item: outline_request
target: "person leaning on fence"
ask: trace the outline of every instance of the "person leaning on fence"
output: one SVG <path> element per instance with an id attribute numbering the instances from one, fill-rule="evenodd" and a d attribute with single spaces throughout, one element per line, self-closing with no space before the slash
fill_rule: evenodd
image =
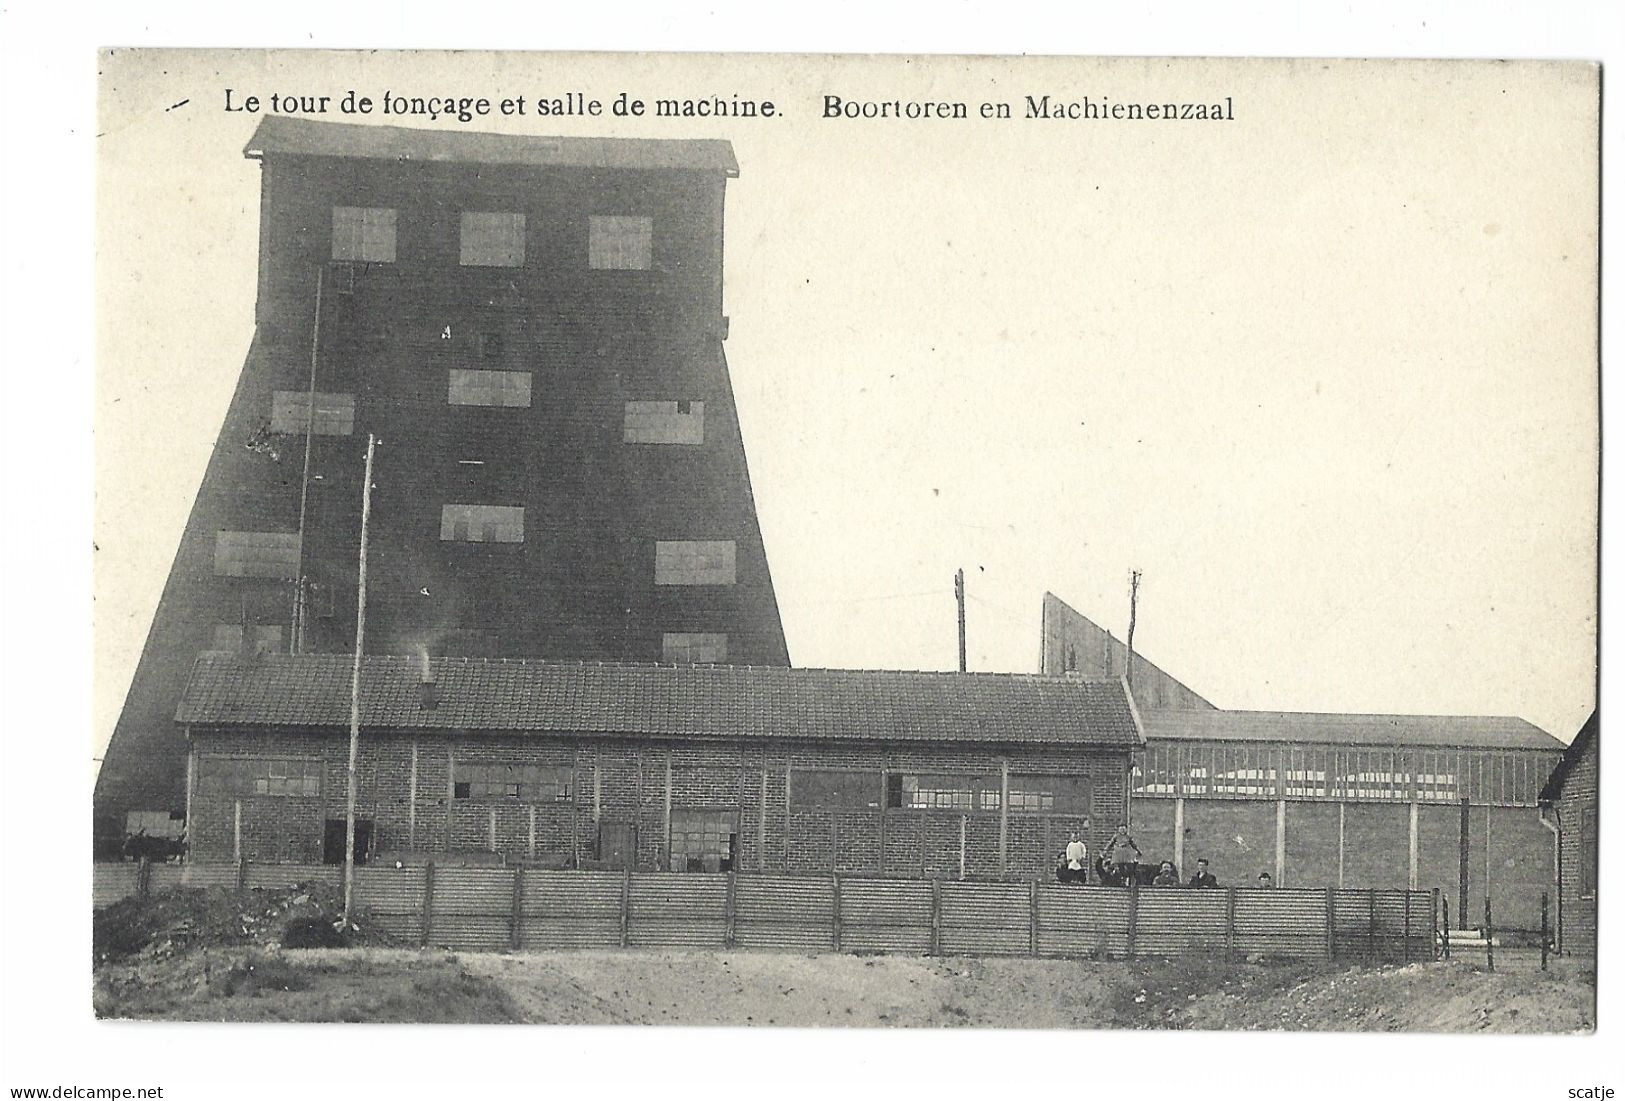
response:
<path id="1" fill-rule="evenodd" d="M 1256 886 L 1260 889 L 1272 889 L 1275 885 L 1271 873 L 1266 871 L 1259 874 Z"/>
<path id="2" fill-rule="evenodd" d="M 1127 882 L 1134 882 L 1134 866 L 1138 864 L 1141 855 L 1140 851 L 1128 832 L 1127 823 L 1118 826 L 1104 853 L 1105 860 L 1108 864 L 1116 866 L 1119 875 Z"/>
<path id="3" fill-rule="evenodd" d="M 1152 880 L 1152 886 L 1161 887 L 1176 887 L 1180 886 L 1178 874 L 1170 861 L 1162 861 L 1158 874 Z"/>
<path id="4" fill-rule="evenodd" d="M 1064 860 L 1065 882 L 1088 883 L 1088 849 L 1079 832 L 1075 831 L 1071 833 L 1063 854 Z"/>
<path id="5" fill-rule="evenodd" d="M 1095 881 L 1103 886 L 1115 886 L 1119 885 L 1116 875 L 1114 866 L 1108 863 L 1103 853 L 1096 856 L 1093 862 Z"/>
<path id="6" fill-rule="evenodd" d="M 1197 871 L 1189 881 L 1188 886 L 1192 888 L 1218 888 L 1216 877 L 1209 871 L 1209 862 L 1205 859 L 1198 859 L 1197 864 Z"/>

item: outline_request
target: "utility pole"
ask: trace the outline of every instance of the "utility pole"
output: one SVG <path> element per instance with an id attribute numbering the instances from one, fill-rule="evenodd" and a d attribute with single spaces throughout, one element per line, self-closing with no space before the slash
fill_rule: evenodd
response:
<path id="1" fill-rule="evenodd" d="M 958 648 L 959 670 L 962 674 L 967 671 L 966 619 L 966 598 L 964 570 L 958 568 L 955 575 L 955 592 L 958 614 Z"/>
<path id="2" fill-rule="evenodd" d="M 357 794 L 357 771 L 360 719 L 360 684 L 363 654 L 367 590 L 367 557 L 373 463 L 376 439 L 374 434 L 369 433 L 365 460 L 358 570 L 357 615 L 350 704 L 350 735 L 348 757 L 344 876 L 343 923 L 347 929 L 350 923 L 353 897 L 355 829 Z"/>
<path id="3" fill-rule="evenodd" d="M 1127 684 L 1131 690 L 1133 686 L 1133 672 L 1134 638 L 1137 609 L 1137 596 L 1141 574 L 1140 570 L 1131 570 L 1130 613 L 1126 639 L 1127 655 L 1125 666 L 1125 673 Z"/>

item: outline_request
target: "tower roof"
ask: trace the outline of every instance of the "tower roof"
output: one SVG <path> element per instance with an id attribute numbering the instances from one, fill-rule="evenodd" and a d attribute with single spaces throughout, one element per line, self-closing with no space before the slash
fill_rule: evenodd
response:
<path id="1" fill-rule="evenodd" d="M 272 116 L 264 117 L 244 150 L 245 157 L 263 159 L 281 156 L 311 156 L 411 162 L 658 170 L 662 169 L 713 172 L 736 178 L 740 171 L 730 142 L 717 139 L 649 139 L 536 136 L 327 122 L 309 119 Z"/>

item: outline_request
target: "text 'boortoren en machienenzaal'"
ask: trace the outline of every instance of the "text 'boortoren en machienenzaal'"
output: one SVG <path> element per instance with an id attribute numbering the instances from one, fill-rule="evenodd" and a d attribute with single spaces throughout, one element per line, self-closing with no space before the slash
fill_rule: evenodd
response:
<path id="1" fill-rule="evenodd" d="M 991 119 L 1142 121 L 1235 121 L 1233 97 L 1204 101 L 1120 101 L 1110 97 L 1067 99 L 1044 95 L 1025 95 L 1019 102 L 989 101 L 972 106 L 962 101 L 856 100 L 832 94 L 823 95 L 822 118 L 833 119 Z"/>

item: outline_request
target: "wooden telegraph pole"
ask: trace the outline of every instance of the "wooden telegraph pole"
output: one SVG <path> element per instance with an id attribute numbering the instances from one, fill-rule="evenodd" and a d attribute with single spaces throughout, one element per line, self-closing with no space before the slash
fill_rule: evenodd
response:
<path id="1" fill-rule="evenodd" d="M 1140 570 L 1131 570 L 1130 613 L 1127 632 L 1126 646 L 1127 654 L 1125 662 L 1125 677 L 1128 685 L 1132 690 L 1133 682 L 1133 671 L 1134 639 L 1137 611 L 1137 596 L 1141 574 Z"/>
<path id="2" fill-rule="evenodd" d="M 349 927 L 353 898 L 355 830 L 357 793 L 357 770 L 360 718 L 360 684 L 363 654 L 367 592 L 367 557 L 373 463 L 376 439 L 374 434 L 369 433 L 365 460 L 358 570 L 357 615 L 350 704 L 350 734 L 348 756 L 344 875 L 343 924 Z"/>
<path id="3" fill-rule="evenodd" d="M 966 615 L 966 600 L 964 569 L 957 569 L 955 575 L 955 592 L 958 615 L 958 648 L 959 670 L 962 673 L 967 671 Z"/>

